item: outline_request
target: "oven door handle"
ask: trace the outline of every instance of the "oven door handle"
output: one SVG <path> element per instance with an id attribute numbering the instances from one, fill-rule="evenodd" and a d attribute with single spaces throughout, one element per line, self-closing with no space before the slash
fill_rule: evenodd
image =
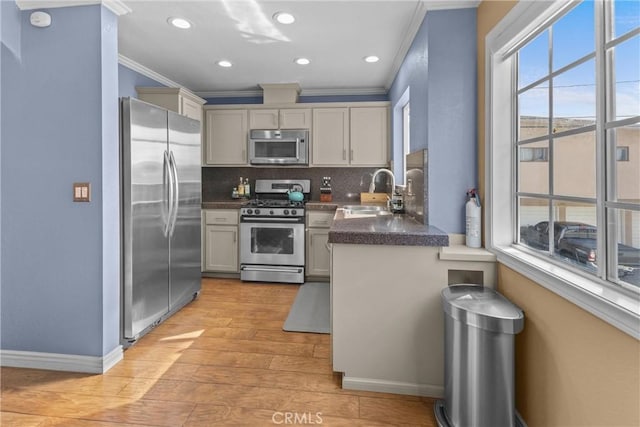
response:
<path id="1" fill-rule="evenodd" d="M 284 267 L 281 268 L 277 267 L 270 267 L 266 268 L 247 266 L 241 266 L 240 270 L 245 271 L 256 271 L 261 272 L 259 271 L 280 272 L 285 273 L 296 272 L 300 272 L 303 270 L 299 267 L 292 267 L 288 268 Z"/>
<path id="2" fill-rule="evenodd" d="M 245 223 L 257 222 L 262 223 L 274 223 L 274 224 L 286 222 L 297 223 L 303 223 L 304 221 L 303 217 L 297 218 L 268 218 L 250 217 L 245 218 L 241 218 L 242 222 Z"/>

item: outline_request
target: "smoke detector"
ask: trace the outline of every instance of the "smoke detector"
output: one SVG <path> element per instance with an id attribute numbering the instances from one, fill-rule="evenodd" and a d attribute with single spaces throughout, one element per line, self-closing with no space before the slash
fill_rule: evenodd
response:
<path id="1" fill-rule="evenodd" d="M 36 11 L 30 14 L 30 22 L 33 26 L 42 28 L 47 27 L 51 25 L 51 17 L 48 13 L 41 11 Z"/>

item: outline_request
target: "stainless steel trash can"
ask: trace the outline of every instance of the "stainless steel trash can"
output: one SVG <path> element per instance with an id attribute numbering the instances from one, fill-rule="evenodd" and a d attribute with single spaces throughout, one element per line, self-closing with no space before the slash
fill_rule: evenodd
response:
<path id="1" fill-rule="evenodd" d="M 441 427 L 513 427 L 521 424 L 515 410 L 514 349 L 514 336 L 522 330 L 524 325 L 524 316 L 523 311 L 494 290 L 476 285 L 459 284 L 450 286 L 442 291 L 441 295 L 445 317 L 445 400 L 437 402 L 435 407 L 436 417 Z"/>

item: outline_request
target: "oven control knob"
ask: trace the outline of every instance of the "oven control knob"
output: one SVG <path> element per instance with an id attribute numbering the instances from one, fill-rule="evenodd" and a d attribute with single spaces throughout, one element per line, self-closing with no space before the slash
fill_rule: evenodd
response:
<path id="1" fill-rule="evenodd" d="M 289 211 L 290 210 L 286 209 L 283 211 L 284 215 L 288 215 L 289 213 Z"/>
<path id="2" fill-rule="evenodd" d="M 254 211 L 256 215 L 259 215 L 260 214 L 260 210 L 259 209 L 255 209 L 255 211 Z"/>
<path id="3" fill-rule="evenodd" d="M 271 209 L 269 213 L 271 214 L 269 215 L 272 215 L 274 214 L 274 211 L 272 210 Z"/>
<path id="4" fill-rule="evenodd" d="M 292 210 L 291 213 L 292 215 L 296 215 L 297 213 L 297 211 L 296 210 Z"/>
<path id="5" fill-rule="evenodd" d="M 249 215 L 251 215 L 253 212 L 253 210 L 251 209 L 247 209 L 246 213 Z"/>

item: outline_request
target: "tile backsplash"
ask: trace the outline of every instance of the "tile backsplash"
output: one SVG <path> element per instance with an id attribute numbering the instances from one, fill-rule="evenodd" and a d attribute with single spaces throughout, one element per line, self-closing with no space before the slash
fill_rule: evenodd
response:
<path id="1" fill-rule="evenodd" d="M 405 212 L 423 224 L 428 224 L 428 202 L 427 167 L 427 150 L 420 150 L 406 155 L 407 174 L 406 179 L 407 185 L 405 186 L 404 195 Z"/>
<path id="2" fill-rule="evenodd" d="M 333 201 L 340 202 L 360 202 L 360 192 L 367 192 L 371 182 L 372 174 L 379 168 L 373 167 L 315 167 L 309 168 L 291 167 L 202 167 L 202 201 L 206 202 L 226 200 L 231 200 L 232 189 L 238 185 L 239 177 L 248 178 L 253 192 L 256 179 L 309 179 L 311 183 L 311 190 L 310 201 L 320 201 L 320 189 L 322 177 L 330 175 L 331 179 Z M 383 184 L 386 174 L 380 174 L 376 180 L 380 179 L 379 184 Z M 389 191 L 378 184 L 377 191 Z"/>

